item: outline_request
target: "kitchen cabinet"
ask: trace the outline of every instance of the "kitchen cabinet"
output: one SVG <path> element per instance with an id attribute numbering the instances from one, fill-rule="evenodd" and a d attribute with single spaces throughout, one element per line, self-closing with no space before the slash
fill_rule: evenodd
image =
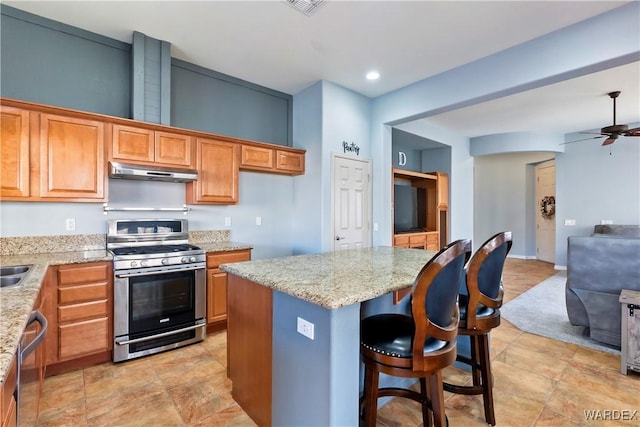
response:
<path id="1" fill-rule="evenodd" d="M 1 160 L 0 175 L 0 196 L 4 198 L 9 197 L 28 197 L 30 193 L 30 144 L 29 111 L 17 108 L 9 107 L 2 105 L 0 109 L 0 156 Z"/>
<path id="2" fill-rule="evenodd" d="M 299 150 L 282 148 L 275 148 L 265 147 L 243 144 L 241 150 L 241 155 L 240 168 L 244 170 L 260 171 L 293 175 L 304 174 L 305 167 L 304 160 L 304 152 Z"/>
<path id="3" fill-rule="evenodd" d="M 113 341 L 112 310 L 113 278 L 112 263 L 108 262 L 75 264 L 52 267 L 51 282 L 46 284 L 49 288 L 47 296 L 54 300 L 44 306 L 46 311 L 54 311 L 55 315 L 48 317 L 50 332 L 47 336 L 47 365 L 70 361 L 87 356 L 100 354 L 109 359 Z"/>
<path id="4" fill-rule="evenodd" d="M 14 393 L 17 383 L 17 356 L 14 356 L 9 367 L 0 391 L 0 425 L 3 427 L 15 427 L 17 423 L 17 408 Z"/>
<path id="5" fill-rule="evenodd" d="M 40 114 L 40 197 L 45 198 L 67 199 L 75 201 L 89 201 L 96 202 L 106 200 L 106 192 L 104 123 L 96 120 L 82 119 L 50 114 Z"/>
<path id="6" fill-rule="evenodd" d="M 207 254 L 207 330 L 212 331 L 226 327 L 227 309 L 227 274 L 218 268 L 220 264 L 235 262 L 247 261 L 251 260 L 251 250 L 241 250 L 235 251 L 215 252 Z"/>
<path id="7" fill-rule="evenodd" d="M 134 163 L 192 169 L 194 168 L 193 158 L 194 144 L 191 136 L 182 134 L 123 125 L 114 124 L 112 128 L 112 139 L 110 147 L 110 160 Z"/>
<path id="8" fill-rule="evenodd" d="M 196 168 L 198 172 L 198 180 L 186 184 L 186 204 L 238 204 L 238 196 L 239 155 L 240 149 L 239 144 L 213 139 L 197 138 L 196 145 Z"/>

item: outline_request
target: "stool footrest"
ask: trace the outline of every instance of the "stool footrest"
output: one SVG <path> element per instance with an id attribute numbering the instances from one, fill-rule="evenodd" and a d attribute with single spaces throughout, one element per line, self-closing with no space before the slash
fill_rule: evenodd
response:
<path id="1" fill-rule="evenodd" d="M 482 385 L 474 386 L 465 386 L 450 384 L 443 381 L 443 389 L 448 392 L 453 393 L 467 395 L 478 395 L 484 393 L 484 389 Z"/>

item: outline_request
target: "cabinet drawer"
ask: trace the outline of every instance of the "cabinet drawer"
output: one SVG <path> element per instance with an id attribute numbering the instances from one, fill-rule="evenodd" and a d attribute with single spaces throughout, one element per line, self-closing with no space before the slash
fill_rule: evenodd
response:
<path id="1" fill-rule="evenodd" d="M 108 299 L 108 282 L 102 282 L 100 283 L 93 283 L 85 285 L 70 286 L 64 287 L 59 287 L 58 292 L 58 304 L 70 304 L 95 300 Z"/>
<path id="2" fill-rule="evenodd" d="M 80 267 L 76 266 L 61 266 L 58 271 L 58 284 L 62 285 L 103 281 L 107 281 L 110 273 L 110 264 L 106 263 L 101 263 L 99 264 L 93 264 Z"/>
<path id="3" fill-rule="evenodd" d="M 108 303 L 106 299 L 101 301 L 97 301 L 71 305 L 68 306 L 58 307 L 58 320 L 60 323 L 74 321 L 84 320 L 99 317 L 104 317 L 108 315 Z"/>
<path id="4" fill-rule="evenodd" d="M 228 263 L 245 261 L 249 261 L 251 257 L 250 251 L 238 251 L 234 252 L 213 253 L 207 254 L 207 268 L 217 268 L 221 264 Z"/>
<path id="5" fill-rule="evenodd" d="M 104 351 L 108 351 L 110 342 L 109 338 L 108 321 L 107 317 L 58 326 L 59 338 L 59 358 L 62 360 Z"/>

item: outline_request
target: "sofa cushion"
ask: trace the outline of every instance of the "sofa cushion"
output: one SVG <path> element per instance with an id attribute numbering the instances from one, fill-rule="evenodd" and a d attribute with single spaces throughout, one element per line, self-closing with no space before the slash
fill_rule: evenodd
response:
<path id="1" fill-rule="evenodd" d="M 594 225 L 594 235 L 618 236 L 622 236 L 634 238 L 640 238 L 640 225 L 632 225 L 610 224 L 604 224 L 600 225 Z"/>

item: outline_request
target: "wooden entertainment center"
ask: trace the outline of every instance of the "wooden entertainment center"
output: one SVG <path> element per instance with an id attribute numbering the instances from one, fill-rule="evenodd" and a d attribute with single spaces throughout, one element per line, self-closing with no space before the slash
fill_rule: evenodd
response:
<path id="1" fill-rule="evenodd" d="M 448 227 L 449 223 L 448 212 L 448 174 L 441 172 L 422 173 L 403 170 L 393 168 L 393 179 L 394 189 L 392 202 L 394 206 L 394 226 L 393 245 L 397 247 L 416 248 L 437 251 L 448 243 L 449 239 Z M 411 213 L 414 217 L 415 227 L 403 230 L 397 229 L 396 206 L 396 192 L 402 187 L 411 187 L 414 192 L 413 198 L 415 203 L 412 207 L 416 211 Z"/>

